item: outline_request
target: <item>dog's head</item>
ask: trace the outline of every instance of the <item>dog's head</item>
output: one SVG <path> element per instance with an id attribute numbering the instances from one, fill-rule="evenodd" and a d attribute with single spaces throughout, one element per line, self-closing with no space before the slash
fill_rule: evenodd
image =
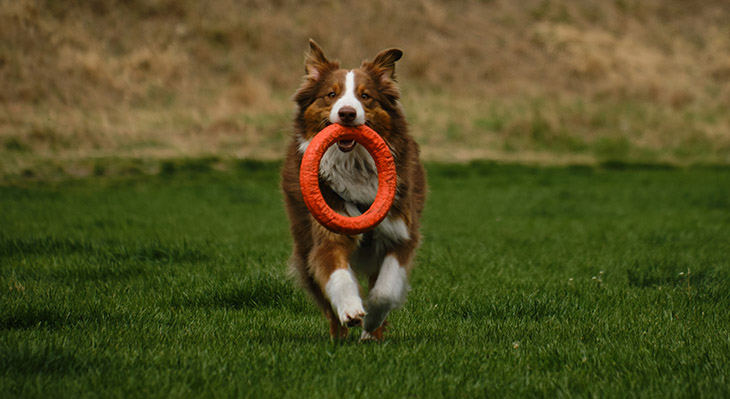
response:
<path id="1" fill-rule="evenodd" d="M 403 53 L 398 49 L 390 49 L 382 51 L 371 61 L 364 61 L 359 68 L 351 70 L 341 69 L 338 62 L 328 60 L 321 49 L 314 41 L 310 40 L 310 50 L 305 62 L 306 75 L 303 84 L 293 97 L 299 108 L 299 115 L 297 121 L 301 128 L 303 136 L 299 138 L 303 143 L 309 140 L 326 126 L 335 123 L 347 126 L 357 126 L 365 124 L 372 128 L 387 140 L 387 136 L 391 129 L 391 123 L 396 111 L 400 94 L 395 78 L 395 62 L 401 58 Z M 340 151 L 347 152 L 353 149 L 355 145 L 353 140 L 338 142 Z"/>

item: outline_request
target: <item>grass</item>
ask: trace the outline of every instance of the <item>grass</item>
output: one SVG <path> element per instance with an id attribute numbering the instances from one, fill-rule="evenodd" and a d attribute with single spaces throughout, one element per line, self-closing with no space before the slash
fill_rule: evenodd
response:
<path id="1" fill-rule="evenodd" d="M 0 186 L 0 391 L 2 397 L 399 397 L 537 396 L 542 397 L 727 397 L 730 356 L 730 241 L 730 170 L 723 167 L 678 168 L 610 163 L 602 167 L 524 167 L 477 162 L 467 165 L 429 164 L 431 194 L 424 219 L 425 242 L 418 256 L 408 303 L 393 315 L 389 339 L 383 344 L 360 344 L 355 337 L 339 344 L 329 341 L 326 323 L 305 296 L 284 275 L 291 243 L 278 187 L 278 163 L 242 162 L 228 171 L 216 171 L 215 160 L 167 163 L 159 174 L 60 180 L 40 183 L 22 180 Z"/>

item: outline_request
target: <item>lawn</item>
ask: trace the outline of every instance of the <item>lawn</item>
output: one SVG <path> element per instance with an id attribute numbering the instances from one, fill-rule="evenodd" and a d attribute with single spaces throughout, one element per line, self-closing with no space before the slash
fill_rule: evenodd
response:
<path id="1" fill-rule="evenodd" d="M 730 385 L 730 167 L 665 168 L 615 164 L 593 167 L 528 167 L 485 163 L 429 165 L 430 193 L 423 224 L 425 240 L 417 259 L 408 303 L 393 315 L 385 344 L 360 344 L 356 334 L 344 342 L 330 342 L 326 323 L 306 297 L 285 275 L 291 241 L 278 184 L 278 163 L 241 162 L 223 171 L 206 161 L 167 163 L 159 174 L 5 183 L 0 188 L 0 397 L 146 398 L 151 397 L 302 397 L 325 398 L 362 397 L 729 397 Z"/>

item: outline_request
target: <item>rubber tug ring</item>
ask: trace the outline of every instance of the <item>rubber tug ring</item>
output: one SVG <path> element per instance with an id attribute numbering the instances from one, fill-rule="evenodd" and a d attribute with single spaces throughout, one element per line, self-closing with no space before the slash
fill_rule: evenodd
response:
<path id="1" fill-rule="evenodd" d="M 304 201 L 310 212 L 317 221 L 329 230 L 343 235 L 355 235 L 363 233 L 372 229 L 385 219 L 392 206 L 395 197 L 397 184 L 397 175 L 393 157 L 385 141 L 372 129 L 364 124 L 357 127 L 347 127 L 337 124 L 332 124 L 317 133 L 308 146 L 304 154 L 300 168 L 300 185 Z M 320 161 L 329 147 L 341 140 L 354 140 L 365 148 L 374 159 L 378 174 L 378 190 L 374 201 L 367 211 L 360 216 L 350 217 L 339 214 L 334 211 L 328 206 L 323 197 L 319 185 L 319 173 Z"/>

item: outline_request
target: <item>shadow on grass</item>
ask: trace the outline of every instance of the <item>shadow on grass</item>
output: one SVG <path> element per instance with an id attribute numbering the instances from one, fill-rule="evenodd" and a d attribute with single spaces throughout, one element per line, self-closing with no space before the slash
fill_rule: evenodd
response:
<path id="1" fill-rule="evenodd" d="M 40 307 L 29 305 L 19 309 L 5 310 L 0 315 L 0 331 L 5 330 L 13 330 L 37 328 L 41 327 L 54 329 L 59 328 L 67 324 L 70 320 L 71 316 L 67 314 L 63 315 L 58 309 L 54 309 L 50 307 Z"/>
<path id="2" fill-rule="evenodd" d="M 61 238 L 50 236 L 31 238 L 12 238 L 4 237 L 0 238 L 0 259 L 13 256 L 56 255 L 82 254 L 99 257 L 111 261 L 123 261 L 158 262 L 162 263 L 179 262 L 195 263 L 209 260 L 210 256 L 201 250 L 188 246 L 186 242 L 178 243 L 165 243 L 158 241 L 153 241 L 148 243 L 132 245 L 85 241 L 72 238 Z"/>
<path id="3" fill-rule="evenodd" d="M 309 305 L 290 281 L 263 274 L 245 277 L 242 281 L 228 282 L 221 284 L 214 284 L 200 292 L 175 304 L 184 307 L 215 308 L 225 308 L 238 310 L 285 309 L 290 312 L 302 312 Z"/>
<path id="4" fill-rule="evenodd" d="M 127 317 L 123 315 L 99 308 L 94 308 L 81 310 L 71 309 L 64 304 L 13 301 L 0 311 L 0 331 L 11 330 L 33 330 L 42 329 L 55 330 L 74 327 L 90 323 L 95 324 L 122 323 Z"/>
<path id="5" fill-rule="evenodd" d="M 99 358 L 82 357 L 75 352 L 73 348 L 64 348 L 47 345 L 33 346 L 21 343 L 18 347 L 5 349 L 0 352 L 0 366 L 7 375 L 36 375 L 40 374 L 60 376 L 80 374 L 90 370 L 96 370 L 106 367 L 103 360 Z"/>

